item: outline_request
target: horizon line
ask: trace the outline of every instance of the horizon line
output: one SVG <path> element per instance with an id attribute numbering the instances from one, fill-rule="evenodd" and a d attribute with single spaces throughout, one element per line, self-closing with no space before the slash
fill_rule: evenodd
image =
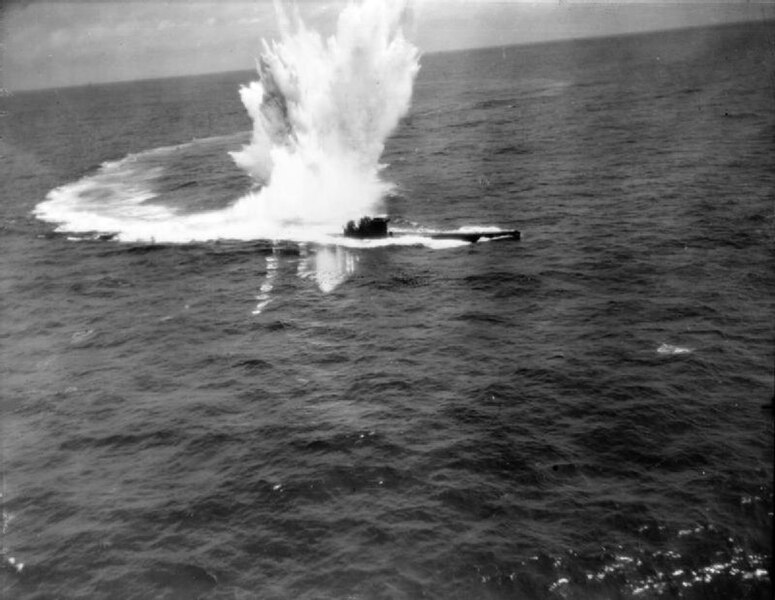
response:
<path id="1" fill-rule="evenodd" d="M 547 45 L 562 43 L 636 37 L 665 33 L 679 33 L 683 31 L 693 31 L 703 29 L 719 29 L 739 26 L 747 24 L 757 24 L 775 23 L 775 17 L 766 17 L 761 19 L 744 19 L 713 24 L 694 25 L 630 32 L 572 37 L 561 37 L 537 41 L 481 46 L 473 46 L 454 49 L 445 49 L 426 52 L 420 51 L 420 56 L 446 55 L 465 52 Z M 180 79 L 253 72 L 253 69 L 243 68 L 212 71 L 207 71 L 172 74 L 160 76 L 94 81 L 62 85 L 15 88 L 0 87 L 0 98 L 6 98 L 25 93 L 58 90 L 64 90 L 103 86 L 160 81 L 170 79 Z"/>

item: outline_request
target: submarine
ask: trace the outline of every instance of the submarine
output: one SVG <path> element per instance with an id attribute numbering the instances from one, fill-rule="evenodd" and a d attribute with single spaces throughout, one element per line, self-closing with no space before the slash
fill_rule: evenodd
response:
<path id="1" fill-rule="evenodd" d="M 358 222 L 350 221 L 344 227 L 344 236 L 349 238 L 362 239 L 382 239 L 386 238 L 413 235 L 420 235 L 431 239 L 444 240 L 456 240 L 475 243 L 481 239 L 505 239 L 518 240 L 522 237 L 519 230 L 484 231 L 446 232 L 394 232 L 389 230 L 388 226 L 389 218 L 385 217 L 362 217 Z"/>

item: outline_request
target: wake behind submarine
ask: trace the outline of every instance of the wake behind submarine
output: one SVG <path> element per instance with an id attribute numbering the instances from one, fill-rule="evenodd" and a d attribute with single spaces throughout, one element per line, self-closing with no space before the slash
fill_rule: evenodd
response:
<path id="1" fill-rule="evenodd" d="M 390 231 L 388 227 L 389 217 L 362 217 L 357 224 L 353 221 L 349 221 L 344 228 L 344 236 L 349 238 L 362 239 L 377 239 L 413 235 L 420 235 L 431 239 L 446 240 L 456 240 L 474 243 L 481 239 L 504 239 L 519 240 L 521 236 L 520 230 L 483 231 L 431 232 L 398 232 Z"/>

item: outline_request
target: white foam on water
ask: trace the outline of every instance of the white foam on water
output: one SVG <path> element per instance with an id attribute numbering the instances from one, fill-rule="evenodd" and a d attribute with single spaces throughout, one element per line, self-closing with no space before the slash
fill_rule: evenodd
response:
<path id="1" fill-rule="evenodd" d="M 278 270 L 279 260 L 275 254 L 266 258 L 266 276 L 264 282 L 261 284 L 259 293 L 256 297 L 257 302 L 256 306 L 252 312 L 253 315 L 260 315 L 272 301 L 272 295 Z"/>
<path id="2" fill-rule="evenodd" d="M 351 275 L 355 272 L 356 263 L 358 259 L 356 255 L 339 246 L 335 248 L 323 248 L 317 251 L 314 256 L 314 275 L 315 281 L 320 290 L 325 293 L 329 293 L 333 291 Z"/>
<path id="3" fill-rule="evenodd" d="M 657 348 L 656 352 L 661 355 L 671 355 L 688 354 L 694 352 L 691 348 L 675 345 L 663 343 Z"/>

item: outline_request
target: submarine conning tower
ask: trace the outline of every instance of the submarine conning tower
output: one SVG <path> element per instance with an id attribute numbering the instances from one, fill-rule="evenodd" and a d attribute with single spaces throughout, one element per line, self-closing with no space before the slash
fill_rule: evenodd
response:
<path id="1" fill-rule="evenodd" d="M 388 226 L 389 218 L 385 217 L 362 217 L 357 224 L 353 221 L 349 221 L 344 228 L 344 234 L 346 237 L 366 239 L 383 238 L 389 237 Z"/>

